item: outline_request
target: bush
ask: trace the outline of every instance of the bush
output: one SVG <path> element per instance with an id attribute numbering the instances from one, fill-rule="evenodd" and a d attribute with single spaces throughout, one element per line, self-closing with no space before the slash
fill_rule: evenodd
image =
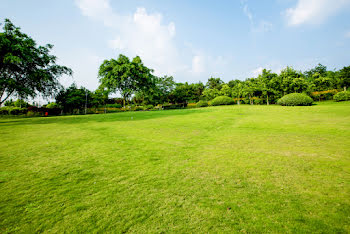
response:
<path id="1" fill-rule="evenodd" d="M 107 104 L 106 107 L 109 108 L 122 108 L 122 105 L 117 103 L 113 104 Z"/>
<path id="2" fill-rule="evenodd" d="M 219 96 L 215 98 L 211 101 L 211 105 L 213 106 L 224 105 L 230 105 L 234 104 L 234 100 L 232 98 L 225 96 Z"/>
<path id="3" fill-rule="evenodd" d="M 337 102 L 350 100 L 350 91 L 343 91 L 341 92 L 340 92 L 334 95 L 333 98 L 336 102 L 337 100 Z"/>
<path id="4" fill-rule="evenodd" d="M 146 105 L 145 108 L 146 110 L 150 110 L 154 108 L 154 106 L 152 105 Z"/>
<path id="5" fill-rule="evenodd" d="M 135 108 L 134 106 L 134 111 L 143 111 L 144 109 L 144 107 L 142 106 L 136 106 Z"/>
<path id="6" fill-rule="evenodd" d="M 9 113 L 9 111 L 10 107 L 6 106 L 5 107 L 1 107 L 0 110 L 0 115 L 8 115 Z"/>
<path id="7" fill-rule="evenodd" d="M 203 100 L 199 100 L 201 101 L 197 102 L 196 106 L 199 107 L 207 107 L 208 106 L 208 102 Z"/>
<path id="8" fill-rule="evenodd" d="M 48 104 L 47 103 L 46 108 L 52 109 L 53 108 L 59 108 L 59 105 L 57 103 L 53 102 Z"/>
<path id="9" fill-rule="evenodd" d="M 284 96 L 277 101 L 277 104 L 284 106 L 309 106 L 313 103 L 313 99 L 307 95 L 306 94 L 298 93 L 292 93 Z"/>
<path id="10" fill-rule="evenodd" d="M 253 104 L 258 105 L 259 105 L 263 104 L 263 100 L 260 98 L 256 97 L 252 97 Z"/>
<path id="11" fill-rule="evenodd" d="M 196 106 L 197 108 L 196 103 L 188 103 L 187 106 L 187 108 L 196 108 Z"/>

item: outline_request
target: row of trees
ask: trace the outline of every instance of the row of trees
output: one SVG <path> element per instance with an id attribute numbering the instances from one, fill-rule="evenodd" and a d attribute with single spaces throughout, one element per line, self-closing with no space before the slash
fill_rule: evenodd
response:
<path id="1" fill-rule="evenodd" d="M 234 98 L 238 101 L 245 100 L 252 104 L 254 99 L 258 99 L 262 100 L 267 104 L 274 103 L 281 97 L 287 94 L 296 92 L 310 94 L 316 91 L 324 91 L 346 89 L 350 84 L 350 66 L 342 68 L 338 71 L 328 71 L 326 67 L 320 64 L 314 68 L 304 72 L 298 71 L 291 67 L 287 67 L 278 74 L 271 72 L 271 70 L 264 69 L 260 75 L 256 78 L 249 78 L 244 81 L 238 80 L 232 80 L 226 83 L 219 78 L 210 77 L 205 85 L 201 82 L 189 84 L 190 83 L 176 83 L 172 77 L 157 77 L 151 74 L 152 69 L 147 69 L 143 64 L 140 58 L 136 57 L 130 62 L 126 56 L 120 55 L 118 59 L 107 60 L 101 65 L 99 74 L 100 84 L 99 89 L 109 93 L 119 91 L 125 100 L 129 100 L 132 96 L 135 103 L 152 104 L 160 104 L 165 102 L 176 103 L 181 103 L 196 102 L 200 100 L 211 100 L 218 96 L 226 96 Z"/>
<path id="2" fill-rule="evenodd" d="M 38 46 L 32 38 L 21 32 L 19 28 L 13 25 L 10 20 L 6 19 L 3 30 L 0 34 L 0 106 L 14 94 L 21 99 L 30 97 L 34 98 L 39 93 L 43 96 L 55 97 L 57 104 L 61 106 L 65 112 L 70 112 L 74 109 L 81 109 L 94 106 L 102 106 L 112 101 L 107 97 L 114 93 L 122 95 L 122 102 L 124 106 L 129 102 L 146 105 L 150 104 L 177 103 L 184 104 L 201 100 L 211 100 L 218 96 L 226 96 L 251 104 L 258 99 L 268 104 L 276 102 L 278 98 L 286 94 L 296 92 L 303 92 L 309 94 L 316 91 L 323 94 L 329 92 L 326 90 L 335 90 L 346 89 L 350 84 L 350 66 L 342 68 L 338 71 L 328 71 L 326 67 L 320 64 L 314 68 L 303 73 L 290 67 L 285 68 L 278 74 L 265 69 L 257 78 L 249 78 L 244 81 L 238 80 L 232 80 L 226 83 L 219 78 L 210 77 L 205 85 L 201 82 L 195 83 L 176 83 L 173 77 L 169 76 L 159 77 L 153 75 L 153 70 L 144 65 L 141 58 L 137 56 L 131 60 L 126 55 L 121 55 L 116 59 L 105 60 L 101 65 L 98 72 L 99 85 L 98 89 L 92 92 L 82 87 L 78 88 L 75 84 L 67 88 L 63 88 L 59 82 L 59 77 L 65 74 L 72 75 L 72 69 L 56 64 L 56 57 L 50 54 L 53 45 Z"/>

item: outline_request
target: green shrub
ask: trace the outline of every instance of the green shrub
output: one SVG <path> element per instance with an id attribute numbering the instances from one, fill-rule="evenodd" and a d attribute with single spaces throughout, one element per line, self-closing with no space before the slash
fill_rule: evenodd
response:
<path id="1" fill-rule="evenodd" d="M 145 108 L 146 110 L 150 110 L 154 108 L 154 106 L 152 105 L 146 105 Z"/>
<path id="2" fill-rule="evenodd" d="M 208 102 L 203 100 L 199 100 L 201 101 L 197 102 L 196 106 L 199 107 L 207 107 L 208 106 Z"/>
<path id="3" fill-rule="evenodd" d="M 51 108 L 49 109 L 55 108 L 59 108 L 59 105 L 57 103 L 53 102 L 48 104 L 47 103 L 46 108 Z"/>
<path id="4" fill-rule="evenodd" d="M 334 95 L 333 98 L 336 102 L 337 100 L 337 102 L 350 100 L 350 91 L 343 91 L 341 92 L 340 92 Z"/>
<path id="5" fill-rule="evenodd" d="M 215 98 L 211 101 L 211 105 L 213 106 L 224 105 L 230 105 L 234 104 L 234 100 L 232 98 L 225 96 L 219 96 Z"/>
<path id="6" fill-rule="evenodd" d="M 42 115 L 38 112 L 30 111 L 28 111 L 26 115 L 29 117 L 38 117 Z"/>
<path id="7" fill-rule="evenodd" d="M 196 103 L 188 103 L 187 106 L 187 108 L 196 108 L 196 106 L 197 108 Z"/>
<path id="8" fill-rule="evenodd" d="M 0 115 L 8 115 L 9 113 L 9 109 L 11 109 L 7 106 L 3 107 L 1 107 L 0 110 Z"/>
<path id="9" fill-rule="evenodd" d="M 313 103 L 313 99 L 307 95 L 306 94 L 298 93 L 292 93 L 284 96 L 277 101 L 277 104 L 284 106 L 309 106 Z"/>
<path id="10" fill-rule="evenodd" d="M 122 108 L 122 105 L 117 103 L 113 104 L 107 104 L 106 107 L 109 108 Z"/>
<path id="11" fill-rule="evenodd" d="M 27 108 L 13 107 L 12 107 L 8 109 L 8 113 L 11 115 L 15 115 L 26 114 L 27 110 Z"/>
<path id="12" fill-rule="evenodd" d="M 14 102 L 14 106 L 23 108 L 24 107 L 29 107 L 30 106 L 29 103 L 28 103 L 21 99 L 19 99 Z"/>
<path id="13" fill-rule="evenodd" d="M 135 106 L 133 110 L 136 111 L 143 111 L 144 109 L 144 107 L 142 106 Z"/>

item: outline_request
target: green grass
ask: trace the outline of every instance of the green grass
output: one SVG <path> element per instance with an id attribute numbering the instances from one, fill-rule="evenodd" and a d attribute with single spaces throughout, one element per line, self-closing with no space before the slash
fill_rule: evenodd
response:
<path id="1" fill-rule="evenodd" d="M 310 232 L 350 232 L 350 102 L 326 102 L 308 107 L 254 106 L 243 105 L 213 107 L 193 109 L 146 112 L 133 112 L 99 115 L 29 118 L 0 119 L 0 232 L 114 232 L 179 232 L 183 233 L 196 232 L 277 232 L 281 233 Z"/>

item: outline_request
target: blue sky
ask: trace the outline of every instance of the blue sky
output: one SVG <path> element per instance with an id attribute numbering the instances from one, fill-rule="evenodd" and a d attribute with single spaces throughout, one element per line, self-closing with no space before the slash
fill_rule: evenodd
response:
<path id="1" fill-rule="evenodd" d="M 63 77 L 62 83 L 69 86 L 73 81 L 92 90 L 98 87 L 97 70 L 104 59 L 116 58 L 120 53 L 133 57 L 139 55 L 147 66 L 154 69 L 156 75 L 173 75 L 177 82 L 205 82 L 211 76 L 220 77 L 226 82 L 233 79 L 242 79 L 257 76 L 263 67 L 278 72 L 288 65 L 300 70 L 310 69 L 319 63 L 325 64 L 329 69 L 337 69 L 350 65 L 350 0 L 268 0 L 264 1 L 252 0 L 223 1 L 153 0 L 62 0 L 58 1 L 38 0 L 27 1 L 21 0 L 2 0 L 0 7 L 1 22 L 7 17 L 24 32 L 31 36 L 40 44 L 50 43 L 54 45 L 53 53 L 58 56 L 60 64 L 71 67 L 74 72 L 73 78 Z"/>

